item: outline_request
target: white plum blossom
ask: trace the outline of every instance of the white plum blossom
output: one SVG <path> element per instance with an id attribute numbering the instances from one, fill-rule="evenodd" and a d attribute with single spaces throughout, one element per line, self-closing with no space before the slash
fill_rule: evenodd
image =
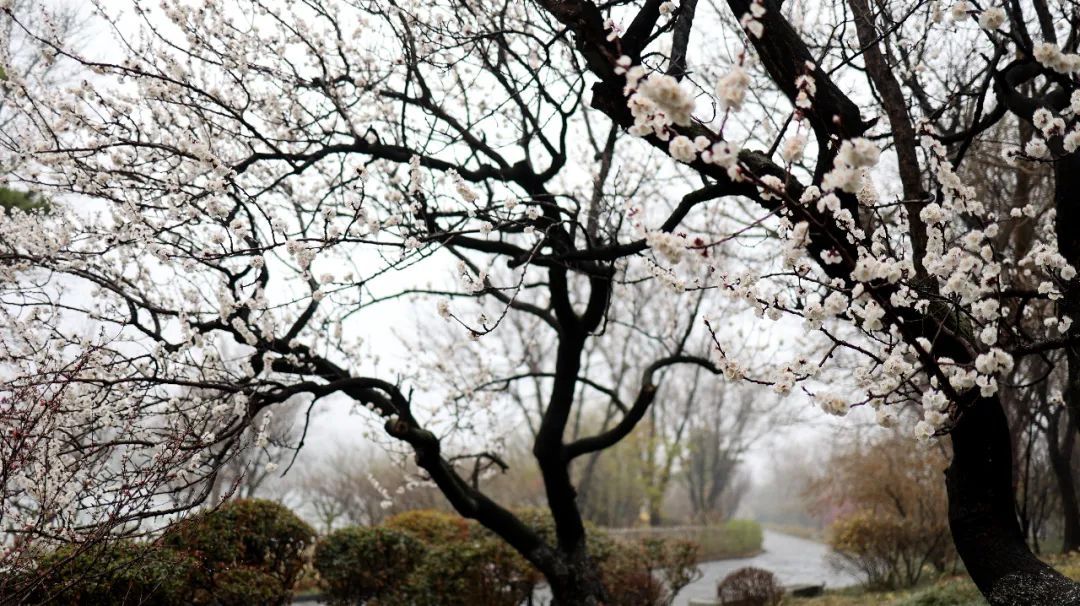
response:
<path id="1" fill-rule="evenodd" d="M 784 182 L 779 178 L 773 175 L 766 175 L 760 178 L 761 186 L 761 196 L 763 200 L 767 200 L 780 199 L 785 190 Z"/>
<path id="2" fill-rule="evenodd" d="M 750 6 L 750 12 L 743 14 L 740 20 L 740 25 L 752 36 L 756 38 L 761 38 L 764 33 L 764 27 L 759 18 L 764 15 L 765 9 L 761 0 L 753 0 Z"/>
<path id="3" fill-rule="evenodd" d="M 974 10 L 974 8 L 970 1 L 962 0 L 953 4 L 950 10 L 950 15 L 953 21 L 959 22 L 967 20 L 970 16 L 970 12 Z"/>
<path id="4" fill-rule="evenodd" d="M 721 109 L 737 111 L 741 109 L 746 98 L 747 89 L 750 83 L 750 76 L 741 65 L 733 65 L 730 71 L 716 82 L 715 93 Z"/>
<path id="5" fill-rule="evenodd" d="M 1050 157 L 1049 148 L 1044 140 L 1036 137 L 1028 141 L 1024 149 L 1025 153 L 1029 156 L 1036 159 L 1044 159 Z"/>
<path id="6" fill-rule="evenodd" d="M 932 424 L 925 420 L 920 420 L 915 426 L 913 434 L 918 441 L 926 441 L 933 437 L 936 430 Z"/>
<path id="7" fill-rule="evenodd" d="M 686 245 L 684 239 L 676 235 L 669 232 L 657 231 L 651 231 L 645 234 L 646 245 L 663 258 L 673 264 L 677 264 L 682 258 Z"/>
<path id="8" fill-rule="evenodd" d="M 1044 66 L 1059 73 L 1068 74 L 1074 73 L 1080 70 L 1080 55 L 1073 53 L 1064 53 L 1059 46 L 1051 42 L 1040 42 L 1035 44 L 1033 54 L 1035 59 Z"/>
<path id="9" fill-rule="evenodd" d="M 691 123 L 691 115 L 695 105 L 693 97 L 687 93 L 674 77 L 658 73 L 651 73 L 638 87 L 638 94 L 643 96 L 656 105 L 672 123 L 685 127 Z"/>
<path id="10" fill-rule="evenodd" d="M 680 135 L 671 139 L 669 143 L 669 152 L 673 158 L 685 163 L 693 163 L 697 158 L 698 150 L 694 142 L 686 136 Z"/>
<path id="11" fill-rule="evenodd" d="M 781 156 L 785 162 L 790 163 L 799 162 L 802 158 L 807 143 L 807 139 L 805 135 L 797 134 L 788 138 L 781 150 Z"/>
<path id="12" fill-rule="evenodd" d="M 807 73 L 796 78 L 796 88 L 798 92 L 796 97 L 795 106 L 801 109 L 809 109 L 812 105 L 812 100 L 816 93 L 816 83 L 813 77 Z"/>
<path id="13" fill-rule="evenodd" d="M 988 31 L 996 31 L 1006 22 L 1007 16 L 1003 8 L 999 7 L 990 7 L 983 10 L 979 16 L 979 26 Z"/>
<path id="14" fill-rule="evenodd" d="M 1063 137 L 1063 147 L 1067 153 L 1073 153 L 1080 149 L 1080 129 L 1075 128 Z"/>
<path id="15" fill-rule="evenodd" d="M 828 414 L 836 416 L 845 416 L 849 411 L 849 407 L 845 399 L 837 395 L 830 393 L 820 393 L 815 395 L 815 399 L 822 410 Z"/>
<path id="16" fill-rule="evenodd" d="M 827 173 L 822 182 L 823 189 L 834 190 L 838 189 L 850 193 L 856 193 L 862 185 L 862 168 L 871 168 L 877 164 L 880 156 L 880 151 L 874 143 L 863 137 L 842 142 L 837 153 L 832 170 Z"/>

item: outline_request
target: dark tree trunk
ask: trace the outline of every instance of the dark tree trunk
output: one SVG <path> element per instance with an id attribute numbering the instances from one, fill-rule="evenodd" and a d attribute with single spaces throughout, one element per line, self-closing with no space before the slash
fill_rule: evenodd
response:
<path id="1" fill-rule="evenodd" d="M 972 579 L 992 606 L 1065 605 L 1080 605 L 1080 587 L 1034 556 L 1028 547 L 1017 521 L 1013 491 L 1010 437 L 1007 418 L 998 399 L 982 398 L 968 406 L 952 432 L 953 459 L 946 473 L 950 526 L 956 547 Z"/>
<path id="2" fill-rule="evenodd" d="M 1060 414 L 1069 412 L 1060 410 L 1049 413 L 1046 436 L 1048 448 L 1048 455 L 1057 483 L 1062 506 L 1063 522 L 1063 538 L 1062 553 L 1080 550 L 1080 506 L 1078 502 L 1072 466 L 1072 456 L 1076 435 L 1071 426 L 1066 429 L 1063 437 L 1059 424 Z"/>
<path id="3" fill-rule="evenodd" d="M 595 562 L 587 553 L 583 545 L 576 553 L 569 556 L 555 573 L 546 575 L 553 596 L 552 606 L 602 606 L 608 602 L 607 593 Z"/>
<path id="4" fill-rule="evenodd" d="M 1080 186 L 1080 153 L 1072 153 L 1059 158 L 1054 164 L 1054 205 L 1057 212 L 1055 227 L 1059 252 L 1075 268 L 1080 268 L 1080 231 L 1076 228 L 1080 219 L 1080 205 L 1076 199 Z M 1065 403 L 1069 410 L 1069 420 L 1074 430 L 1080 433 L 1080 322 L 1073 322 L 1066 334 L 1069 341 L 1065 348 L 1067 367 L 1067 382 L 1064 395 Z M 1063 284 L 1060 306 L 1062 313 L 1075 319 L 1080 317 L 1080 280 L 1074 279 Z"/>

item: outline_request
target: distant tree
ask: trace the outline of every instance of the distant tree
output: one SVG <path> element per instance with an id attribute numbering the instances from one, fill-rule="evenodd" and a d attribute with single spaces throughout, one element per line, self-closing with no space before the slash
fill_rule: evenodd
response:
<path id="1" fill-rule="evenodd" d="M 693 516 L 697 522 L 720 521 L 732 516 L 747 488 L 745 481 L 739 474 L 742 457 L 750 446 L 766 432 L 775 430 L 778 420 L 775 415 L 769 415 L 755 393 L 748 390 L 726 390 L 707 405 L 699 407 L 683 446 L 681 466 Z"/>
<path id="2" fill-rule="evenodd" d="M 826 471 L 812 481 L 808 491 L 822 512 L 833 512 L 836 516 L 828 530 L 828 539 L 840 564 L 864 575 L 872 586 L 889 588 L 913 586 L 921 580 L 925 567 L 930 566 L 941 572 L 951 569 L 956 554 L 948 538 L 948 505 L 943 486 L 935 481 L 947 464 L 947 459 L 941 449 L 933 447 L 913 447 L 905 437 L 890 433 L 864 441 L 856 439 L 835 449 L 827 463 Z"/>

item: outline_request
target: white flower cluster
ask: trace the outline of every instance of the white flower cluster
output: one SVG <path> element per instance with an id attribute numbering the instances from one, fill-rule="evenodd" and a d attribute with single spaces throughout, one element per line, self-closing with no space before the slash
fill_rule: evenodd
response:
<path id="1" fill-rule="evenodd" d="M 481 271 L 478 275 L 474 276 L 465 263 L 462 260 L 457 267 L 459 277 L 463 287 L 469 292 L 476 293 L 482 292 L 486 287 L 487 275 L 487 271 Z"/>
<path id="2" fill-rule="evenodd" d="M 698 154 L 709 147 L 710 142 L 705 136 L 699 136 L 692 140 L 688 137 L 682 135 L 678 135 L 669 142 L 669 154 L 675 159 L 685 163 L 693 163 L 697 158 Z"/>
<path id="3" fill-rule="evenodd" d="M 706 150 L 701 153 L 701 160 L 706 163 L 711 164 L 725 168 L 729 177 L 734 181 L 740 181 L 745 178 L 739 168 L 738 157 L 739 149 L 729 142 L 722 141 L 714 144 Z"/>
<path id="4" fill-rule="evenodd" d="M 981 395 L 988 397 L 994 395 L 998 389 L 997 381 L 995 375 L 1007 373 L 1012 370 L 1014 362 L 1012 356 L 999 348 L 993 348 L 988 351 L 977 356 L 975 363 L 975 368 L 978 373 L 974 383 L 980 388 Z"/>
<path id="5" fill-rule="evenodd" d="M 825 300 L 815 299 L 807 303 L 803 311 L 804 318 L 809 329 L 814 330 L 820 329 L 826 319 L 837 317 L 847 312 L 849 307 L 849 302 L 846 296 L 840 291 L 833 291 L 823 299 Z"/>
<path id="6" fill-rule="evenodd" d="M 800 221 L 786 231 L 787 241 L 785 248 L 784 263 L 787 266 L 795 266 L 802 255 L 804 249 L 809 242 L 809 224 L 805 221 Z M 785 218 L 784 223 L 791 224 Z"/>
<path id="7" fill-rule="evenodd" d="M 932 425 L 935 429 L 939 429 L 945 426 L 949 419 L 947 412 L 950 403 L 947 397 L 943 393 L 936 389 L 928 389 L 922 396 L 921 401 L 923 408 L 923 419 Z"/>
<path id="8" fill-rule="evenodd" d="M 746 97 L 746 93 L 751 81 L 749 75 L 741 65 L 736 64 L 723 76 L 716 82 L 715 93 L 721 109 L 737 111 L 741 109 Z"/>
<path id="9" fill-rule="evenodd" d="M 961 22 L 966 20 L 970 17 L 970 13 L 975 9 L 971 2 L 965 0 L 961 0 L 953 4 L 950 10 L 950 16 L 954 22 Z"/>
<path id="10" fill-rule="evenodd" d="M 979 26 L 988 31 L 996 31 L 1003 25 L 1007 18 L 1005 10 L 1000 7 L 992 7 L 984 9 L 980 14 L 979 19 Z"/>
<path id="11" fill-rule="evenodd" d="M 763 0 L 753 0 L 749 7 L 749 12 L 743 14 L 740 20 L 741 26 L 755 38 L 761 38 L 764 33 L 764 26 L 759 19 L 765 15 L 766 11 Z"/>
<path id="12" fill-rule="evenodd" d="M 807 137 L 801 133 L 797 133 L 787 139 L 780 152 L 782 158 L 786 163 L 790 164 L 798 162 L 802 159 L 807 143 Z"/>
<path id="13" fill-rule="evenodd" d="M 681 237 L 673 233 L 661 231 L 650 231 L 645 234 L 645 239 L 647 246 L 660 256 L 672 264 L 678 264 L 682 258 L 685 247 L 685 240 Z"/>
<path id="14" fill-rule="evenodd" d="M 780 395 L 788 395 L 792 390 L 797 382 L 814 377 L 821 367 L 807 358 L 801 356 L 787 364 L 779 365 L 773 373 L 772 384 L 773 391 Z"/>
<path id="15" fill-rule="evenodd" d="M 635 121 L 629 132 L 636 136 L 647 136 L 652 134 L 666 141 L 669 137 L 671 124 L 686 126 L 691 124 L 695 101 L 692 95 L 687 92 L 674 77 L 655 72 L 647 75 L 644 67 L 639 66 L 628 67 L 629 58 L 620 58 L 620 68 L 625 70 L 626 84 L 625 92 L 629 95 L 628 104 Z"/>
<path id="16" fill-rule="evenodd" d="M 861 186 L 862 174 L 860 169 L 874 167 L 880 158 L 880 151 L 874 143 L 864 138 L 856 138 L 842 142 L 835 158 L 833 168 L 822 178 L 822 187 L 826 190 L 840 190 L 850 193 L 857 193 Z"/>
<path id="17" fill-rule="evenodd" d="M 1037 138 L 1032 138 L 1024 147 L 1025 154 L 1034 159 L 1044 159 L 1050 157 L 1050 150 L 1046 141 L 1058 136 L 1062 136 L 1062 145 L 1066 152 L 1070 154 L 1080 149 L 1080 125 L 1076 125 L 1072 130 L 1066 133 L 1066 121 L 1061 117 L 1055 116 L 1048 108 L 1039 108 L 1033 113 L 1032 123 L 1045 140 Z M 1071 93 L 1069 107 L 1064 110 L 1064 114 L 1074 116 L 1080 115 L 1080 90 Z"/>
<path id="18" fill-rule="evenodd" d="M 1034 45 L 1033 53 L 1034 59 L 1047 68 L 1062 74 L 1072 74 L 1080 71 L 1080 54 L 1063 52 L 1059 46 L 1051 42 L 1041 42 Z"/>
<path id="19" fill-rule="evenodd" d="M 809 73 L 796 77 L 795 85 L 798 92 L 795 101 L 796 107 L 800 109 L 809 109 L 812 105 L 812 100 L 816 94 L 816 83 L 813 77 Z M 807 61 L 807 66 L 808 72 L 812 72 L 814 65 Z"/>
<path id="20" fill-rule="evenodd" d="M 458 194 L 466 204 L 471 204 L 477 201 L 478 195 L 455 170 L 450 170 L 447 175 L 451 180 Z"/>
<path id="21" fill-rule="evenodd" d="M 845 399 L 835 394 L 826 392 L 817 394 L 814 397 L 820 408 L 825 412 L 831 415 L 840 416 L 844 416 L 849 412 L 849 407 Z"/>
<path id="22" fill-rule="evenodd" d="M 653 277 L 669 287 L 673 292 L 680 293 L 685 292 L 687 285 L 687 281 L 670 269 L 663 267 L 646 258 L 645 263 L 646 268 Z"/>

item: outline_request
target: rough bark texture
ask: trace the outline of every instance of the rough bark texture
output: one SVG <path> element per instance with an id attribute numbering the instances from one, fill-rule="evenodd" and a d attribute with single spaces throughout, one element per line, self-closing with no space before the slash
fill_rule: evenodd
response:
<path id="1" fill-rule="evenodd" d="M 1056 480 L 1061 501 L 1063 518 L 1063 537 L 1062 552 L 1066 553 L 1080 549 L 1080 503 L 1078 503 L 1071 460 L 1075 444 L 1076 434 L 1070 424 L 1062 436 L 1059 420 L 1061 414 L 1069 415 L 1068 411 L 1057 410 L 1048 415 L 1048 427 L 1046 433 L 1048 455 Z M 1070 360 L 1070 368 L 1075 364 Z"/>
<path id="2" fill-rule="evenodd" d="M 1016 517 L 1011 472 L 1011 450 L 1007 419 L 998 399 L 983 398 L 973 403 L 966 411 L 952 432 L 953 460 L 945 475 L 949 499 L 949 519 L 955 545 L 972 579 L 993 606 L 1044 605 L 1048 606 L 1080 604 L 1080 587 L 1034 556 L 1026 544 Z"/>
<path id="3" fill-rule="evenodd" d="M 1075 267 L 1080 266 L 1080 231 L 1077 227 L 1080 216 L 1080 205 L 1077 205 L 1075 196 L 1080 186 L 1080 154 L 1074 153 L 1058 159 L 1054 166 L 1054 205 L 1057 212 L 1056 231 L 1059 251 L 1066 260 Z M 1074 429 L 1080 432 L 1080 329 L 1079 322 L 1074 322 L 1067 334 L 1070 343 L 1065 348 L 1067 364 L 1067 382 L 1064 395 Z M 1063 289 L 1062 311 L 1073 318 L 1080 318 L 1080 283 L 1073 279 Z"/>
<path id="4" fill-rule="evenodd" d="M 587 553 L 583 542 L 581 547 L 564 562 L 555 574 L 546 575 L 553 597 L 552 606 L 599 606 L 608 603 L 607 593 L 594 560 Z"/>

